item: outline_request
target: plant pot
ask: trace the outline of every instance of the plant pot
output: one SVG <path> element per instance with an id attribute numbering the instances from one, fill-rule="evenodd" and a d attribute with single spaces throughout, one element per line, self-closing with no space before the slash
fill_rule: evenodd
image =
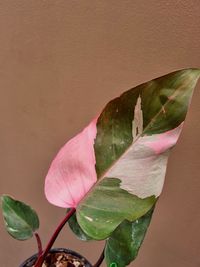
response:
<path id="1" fill-rule="evenodd" d="M 51 249 L 49 253 L 46 258 L 46 262 L 50 262 L 54 259 L 52 258 L 59 258 L 61 262 L 63 260 L 66 264 L 66 260 L 69 259 L 68 264 L 64 265 L 63 263 L 63 267 L 67 266 L 68 267 L 92 267 L 92 264 L 85 258 L 81 255 L 75 252 L 68 249 L 60 248 L 54 248 L 56 249 Z M 35 254 L 29 258 L 20 265 L 19 267 L 33 267 L 35 262 L 36 262 L 38 254 Z M 55 267 L 59 266 L 60 267 L 62 265 L 55 265 L 56 266 Z M 53 265 L 48 265 L 51 267 L 55 266 Z M 61 261 L 61 259 L 63 255 L 63 259 Z M 71 263 L 74 261 L 75 264 Z M 80 263 L 80 264 L 77 263 L 81 262 Z"/>

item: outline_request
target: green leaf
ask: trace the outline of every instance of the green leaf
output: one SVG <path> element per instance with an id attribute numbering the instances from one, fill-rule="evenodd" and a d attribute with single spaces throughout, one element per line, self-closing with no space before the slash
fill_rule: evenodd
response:
<path id="1" fill-rule="evenodd" d="M 153 207 L 149 212 L 142 217 L 133 222 L 130 222 L 126 220 L 121 223 L 110 236 L 106 243 L 105 254 L 105 259 L 108 267 L 115 262 L 117 267 L 122 267 L 126 266 L 132 262 L 137 256 L 140 248 L 144 239 L 146 232 L 150 223 L 153 211 Z"/>
<path id="2" fill-rule="evenodd" d="M 39 219 L 35 211 L 29 206 L 22 202 L 16 200 L 7 195 L 3 195 L 1 198 L 2 202 L 3 215 L 5 223 L 6 228 L 9 234 L 16 239 L 20 240 L 24 240 L 28 239 L 32 237 L 34 232 L 39 228 Z"/>
<path id="3" fill-rule="evenodd" d="M 192 96 L 193 90 L 200 75 L 200 69 L 188 69 L 174 72 L 140 85 L 124 93 L 120 96 L 109 102 L 99 117 L 97 123 L 97 133 L 94 147 L 96 162 L 97 181 L 77 206 L 77 220 L 83 230 L 90 236 L 98 240 L 107 238 L 123 220 L 133 221 L 144 215 L 147 211 L 151 209 L 162 190 L 169 153 L 171 149 L 176 143 L 180 134 Z"/>
<path id="4" fill-rule="evenodd" d="M 70 228 L 77 237 L 79 239 L 83 241 L 88 241 L 93 239 L 87 235 L 81 228 L 77 221 L 76 214 L 75 212 L 68 221 L 69 226 Z"/>

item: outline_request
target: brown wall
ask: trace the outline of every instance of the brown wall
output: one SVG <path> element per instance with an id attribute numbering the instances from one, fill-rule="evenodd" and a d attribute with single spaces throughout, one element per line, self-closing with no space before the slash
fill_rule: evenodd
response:
<path id="1" fill-rule="evenodd" d="M 54 226 L 63 215 L 64 210 L 51 206 L 45 199 L 43 192 L 44 179 L 50 163 L 58 149 L 71 137 L 79 131 L 99 112 L 106 102 L 124 90 L 140 83 L 174 70 L 187 67 L 200 67 L 200 0 L 169 1 L 159 0 L 109 0 L 64 0 L 0 0 L 0 165 L 0 193 L 7 193 L 30 204 L 38 211 L 41 221 L 41 232 L 45 244 Z M 149 231 L 137 260 L 130 266 L 141 267 L 200 267 L 200 212 L 200 181 L 199 177 L 200 131 L 200 83 L 195 92 L 191 108 L 180 140 L 170 159 L 164 191 L 157 206 Z M 23 242 L 16 241 L 9 237 L 3 228 L 2 218 L 0 220 L 0 266 L 5 267 L 16 266 L 24 259 L 36 251 L 34 240 Z M 94 262 L 103 244 L 99 242 L 85 244 L 77 240 L 67 228 L 56 245 L 69 247 L 82 253 Z"/>

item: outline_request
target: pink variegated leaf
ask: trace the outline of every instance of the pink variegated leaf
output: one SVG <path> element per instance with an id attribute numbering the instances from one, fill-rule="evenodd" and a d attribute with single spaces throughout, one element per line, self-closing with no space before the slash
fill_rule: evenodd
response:
<path id="1" fill-rule="evenodd" d="M 155 203 L 162 190 L 169 152 L 177 141 L 188 109 L 193 91 L 200 74 L 200 69 L 188 69 L 174 72 L 143 84 L 129 90 L 107 104 L 97 120 L 93 122 L 78 135 L 67 143 L 61 150 L 53 162 L 46 178 L 45 189 L 47 198 L 51 203 L 63 207 L 77 207 L 76 215 L 79 224 L 86 234 L 95 239 L 105 239 L 125 220 L 134 221 L 148 212 Z"/>

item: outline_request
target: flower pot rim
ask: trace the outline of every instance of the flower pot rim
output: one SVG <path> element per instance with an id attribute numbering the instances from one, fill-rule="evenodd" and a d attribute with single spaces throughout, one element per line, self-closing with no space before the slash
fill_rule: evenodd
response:
<path id="1" fill-rule="evenodd" d="M 75 251 L 71 250 L 72 249 L 60 248 L 54 248 L 49 251 L 49 253 L 51 253 L 64 252 L 68 254 L 70 254 L 78 258 L 79 259 L 83 260 L 85 264 L 85 267 L 92 267 L 92 264 L 83 256 Z M 27 259 L 21 264 L 20 265 L 19 267 L 32 267 L 33 264 L 35 259 L 37 258 L 38 254 L 39 253 L 35 253 L 35 254 L 31 256 Z"/>

